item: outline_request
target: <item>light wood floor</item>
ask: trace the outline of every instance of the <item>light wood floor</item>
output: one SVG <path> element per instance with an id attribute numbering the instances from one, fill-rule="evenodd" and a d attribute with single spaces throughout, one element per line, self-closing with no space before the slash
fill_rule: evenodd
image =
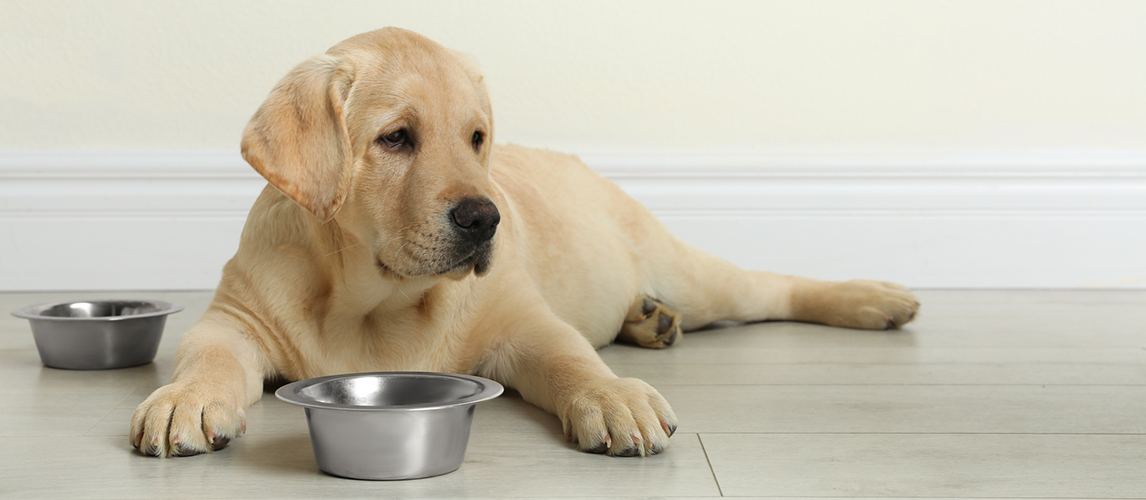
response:
<path id="1" fill-rule="evenodd" d="M 210 292 L 115 294 L 82 293 L 0 294 L 0 309 L 8 311 L 33 303 L 94 297 L 147 297 L 181 302 L 188 310 L 171 317 L 159 355 L 153 364 L 131 369 L 83 372 L 42 368 L 26 321 L 5 315 L 0 326 L 0 498 L 227 498 L 578 497 L 595 499 L 645 497 L 892 498 L 1145 498 L 1146 482 L 1146 292 L 924 291 L 919 319 L 901 332 L 863 332 L 792 323 L 767 323 L 710 330 L 687 335 L 682 342 L 662 352 L 614 345 L 599 353 L 619 375 L 642 378 L 660 390 L 680 416 L 680 429 L 665 454 L 645 459 L 612 458 L 575 452 L 564 440 L 559 422 L 511 393 L 478 407 L 466 462 L 457 472 L 430 479 L 400 482 L 370 482 L 339 479 L 316 470 L 302 410 L 279 402 L 270 394 L 248 411 L 248 433 L 217 454 L 162 461 L 132 452 L 126 435 L 130 413 L 152 390 L 169 380 L 177 341 L 206 306 Z"/>

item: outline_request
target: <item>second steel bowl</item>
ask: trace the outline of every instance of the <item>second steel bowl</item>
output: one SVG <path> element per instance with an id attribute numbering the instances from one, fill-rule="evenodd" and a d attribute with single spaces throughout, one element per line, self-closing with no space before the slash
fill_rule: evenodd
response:
<path id="1" fill-rule="evenodd" d="M 146 364 L 153 360 L 158 349 L 167 315 L 182 311 L 182 306 L 162 301 L 126 300 L 100 300 L 53 303 L 27 307 L 11 312 L 15 316 L 29 320 L 37 348 L 44 365 L 55 368 L 86 370 L 121 368 Z"/>

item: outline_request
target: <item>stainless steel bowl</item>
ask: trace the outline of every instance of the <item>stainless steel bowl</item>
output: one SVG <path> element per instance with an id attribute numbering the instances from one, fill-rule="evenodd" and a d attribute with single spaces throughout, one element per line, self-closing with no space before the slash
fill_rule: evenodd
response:
<path id="1" fill-rule="evenodd" d="M 476 404 L 496 397 L 503 392 L 502 386 L 491 380 L 473 376 L 423 372 L 374 372 L 320 377 L 287 384 L 275 392 L 279 399 L 305 408 L 315 458 L 321 470 L 332 475 L 357 479 L 382 480 L 416 479 L 449 473 L 459 468 L 464 458 Z"/>
<path id="2" fill-rule="evenodd" d="M 159 345 L 167 315 L 181 311 L 183 306 L 161 301 L 106 300 L 54 303 L 27 307 L 11 312 L 15 316 L 29 320 L 39 354 L 44 365 L 55 368 L 86 370 L 121 368 L 146 364 L 154 359 Z"/>

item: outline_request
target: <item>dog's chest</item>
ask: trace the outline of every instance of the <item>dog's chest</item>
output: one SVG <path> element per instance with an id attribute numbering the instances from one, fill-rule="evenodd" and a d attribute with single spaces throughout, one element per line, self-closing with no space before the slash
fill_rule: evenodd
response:
<path id="1" fill-rule="evenodd" d="M 370 314 L 357 318 L 345 318 L 324 322 L 321 346 L 316 346 L 324 355 L 315 360 L 317 371 L 333 374 L 340 373 L 374 371 L 429 371 L 463 373 L 471 372 L 476 361 L 468 352 L 464 336 L 451 331 L 438 321 L 413 314 L 403 315 Z"/>

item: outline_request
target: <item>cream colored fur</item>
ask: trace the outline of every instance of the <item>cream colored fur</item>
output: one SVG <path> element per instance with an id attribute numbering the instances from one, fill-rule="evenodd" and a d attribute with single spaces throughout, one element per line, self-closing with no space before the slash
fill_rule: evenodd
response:
<path id="1" fill-rule="evenodd" d="M 185 455 L 216 450 L 245 431 L 244 409 L 262 397 L 264 379 L 293 380 L 347 372 L 419 370 L 477 374 L 497 380 L 562 420 L 568 437 L 582 450 L 624 456 L 655 454 L 665 449 L 678 422 L 667 402 L 646 382 L 616 377 L 594 351 L 618 337 L 650 347 L 666 347 L 679 340 L 678 332 L 719 320 L 799 320 L 856 328 L 889 328 L 911 321 L 919 302 L 900 285 L 862 281 L 835 283 L 743 270 L 675 239 L 647 210 L 572 156 L 514 146 L 493 146 L 492 110 L 480 74 L 466 59 L 418 35 L 396 28 L 358 35 L 299 65 L 279 83 L 252 119 L 243 138 L 244 158 L 270 181 L 251 210 L 236 256 L 227 264 L 212 304 L 179 345 L 173 382 L 155 391 L 134 413 L 129 436 L 134 447 L 151 456 Z M 489 197 L 500 213 L 490 265 L 456 259 L 442 249 L 449 241 L 451 206 L 466 197 Z M 379 138 L 404 130 L 412 142 L 396 149 Z"/>

